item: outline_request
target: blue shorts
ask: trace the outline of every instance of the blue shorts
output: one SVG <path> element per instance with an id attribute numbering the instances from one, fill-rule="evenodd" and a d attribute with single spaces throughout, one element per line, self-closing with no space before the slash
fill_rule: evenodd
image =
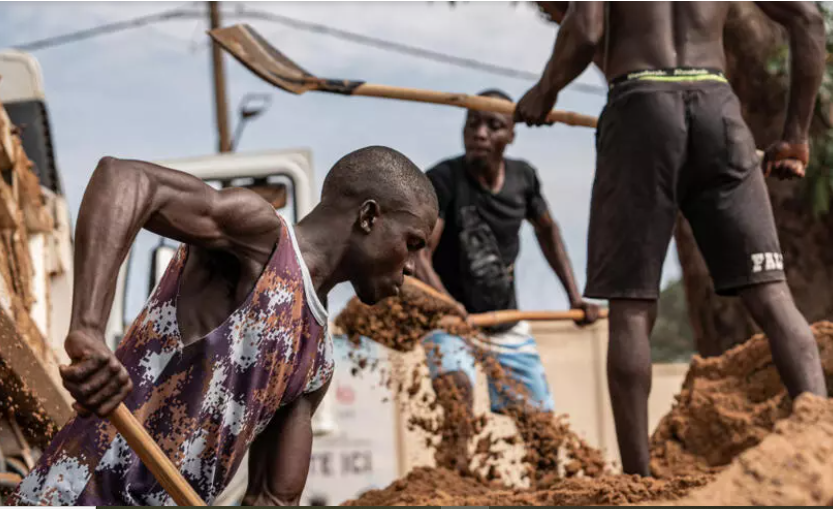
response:
<path id="1" fill-rule="evenodd" d="M 547 382 L 544 369 L 533 338 L 529 333 L 529 324 L 522 322 L 509 331 L 488 336 L 486 341 L 472 340 L 468 341 L 440 330 L 434 331 L 423 339 L 423 346 L 426 352 L 429 370 L 432 379 L 444 374 L 457 371 L 465 373 L 473 387 L 476 381 L 475 359 L 471 348 L 478 348 L 496 360 L 511 379 L 523 385 L 527 394 L 513 394 L 514 391 L 501 390 L 493 380 L 489 379 L 489 393 L 492 412 L 500 413 L 513 399 L 526 399 L 526 403 L 539 410 L 546 411 L 554 411 L 554 401 Z"/>

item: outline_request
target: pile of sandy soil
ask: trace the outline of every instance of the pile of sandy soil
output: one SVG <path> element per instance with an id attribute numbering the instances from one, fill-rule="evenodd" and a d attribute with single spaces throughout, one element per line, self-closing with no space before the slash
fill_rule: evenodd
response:
<path id="1" fill-rule="evenodd" d="M 706 475 L 681 476 L 670 479 L 654 479 L 620 475 L 609 475 L 594 479 L 588 478 L 566 479 L 532 490 L 508 490 L 495 483 L 488 484 L 444 469 L 418 468 L 383 490 L 373 490 L 343 505 L 354 506 L 418 505 L 423 506 L 459 506 L 548 505 L 552 506 L 641 504 L 694 506 L 769 505 L 789 506 L 806 505 L 831 505 L 833 501 L 833 400 L 804 395 L 797 399 L 793 414 L 776 424 L 773 431 L 756 446 L 742 453 L 712 480 Z"/>
<path id="2" fill-rule="evenodd" d="M 742 453 L 706 487 L 695 491 L 682 500 L 678 500 L 672 505 L 773 505 L 782 506 L 833 505 L 833 400 L 820 398 L 812 395 L 802 395 L 796 400 L 793 412 L 790 417 L 777 423 L 773 432 L 764 438 L 759 445 Z"/>
<path id="3" fill-rule="evenodd" d="M 651 440 L 651 467 L 654 475 L 661 478 L 700 473 L 715 473 L 730 463 L 738 454 L 760 443 L 774 428 L 776 421 L 788 417 L 792 403 L 775 368 L 766 338 L 762 335 L 756 335 L 745 343 L 736 347 L 719 357 L 706 359 L 694 357 L 676 404 L 660 423 Z M 833 323 L 820 321 L 812 327 L 819 346 L 828 389 L 833 388 Z"/>
<path id="4" fill-rule="evenodd" d="M 709 478 L 705 477 L 668 480 L 643 479 L 636 476 L 607 476 L 596 479 L 580 478 L 561 480 L 548 487 L 540 487 L 536 490 L 508 489 L 498 483 L 487 484 L 470 477 L 461 477 L 457 472 L 445 469 L 420 467 L 413 470 L 404 478 L 398 480 L 383 490 L 371 490 L 358 499 L 346 502 L 344 506 L 381 506 L 404 505 L 427 506 L 578 505 L 617 505 L 657 500 L 672 500 L 683 496 L 694 488 L 703 486 Z"/>
<path id="5" fill-rule="evenodd" d="M 555 465 L 558 455 L 551 452 L 574 440 L 571 430 L 566 435 L 558 430 L 559 417 L 547 420 L 533 413 L 522 413 L 535 423 L 524 432 L 523 418 L 515 418 L 521 440 L 529 440 L 525 461 L 533 478 L 531 489 L 508 489 L 489 477 L 466 475 L 440 467 L 417 469 L 383 490 L 374 490 L 344 505 L 611 505 L 682 500 L 680 504 L 698 505 L 703 504 L 833 504 L 833 401 L 805 395 L 796 401 L 794 411 L 773 363 L 766 339 L 760 334 L 716 359 L 695 358 L 673 410 L 662 420 L 651 440 L 652 469 L 658 480 L 609 474 L 603 464 L 596 462 L 598 452 L 590 447 L 573 448 L 573 457 L 588 454 L 576 464 L 577 470 L 572 476 L 570 465 Z M 833 387 L 833 323 L 821 322 L 813 325 L 829 387 Z M 559 468 L 568 475 L 557 475 Z"/>

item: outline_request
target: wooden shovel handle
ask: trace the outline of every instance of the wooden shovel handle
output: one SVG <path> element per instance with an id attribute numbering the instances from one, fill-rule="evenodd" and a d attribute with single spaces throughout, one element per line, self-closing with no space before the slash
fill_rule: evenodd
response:
<path id="1" fill-rule="evenodd" d="M 405 276 L 405 284 L 425 293 L 430 296 L 456 307 L 460 304 L 450 296 L 439 291 L 427 284 L 411 276 Z"/>
<path id="2" fill-rule="evenodd" d="M 352 95 L 368 96 L 455 106 L 472 110 L 487 111 L 512 115 L 515 109 L 515 103 L 494 97 L 474 96 L 458 93 L 450 93 L 428 90 L 366 83 L 357 87 L 352 91 Z M 596 117 L 560 110 L 552 110 L 547 118 L 548 121 L 562 123 L 573 126 L 596 127 L 597 123 Z"/>
<path id="3" fill-rule="evenodd" d="M 158 481 L 179 506 L 207 506 L 174 466 L 165 454 L 125 405 L 122 403 L 107 417 Z"/>
<path id="4" fill-rule="evenodd" d="M 532 311 L 504 310 L 468 315 L 468 323 L 478 327 L 499 325 L 500 324 L 524 320 L 535 321 L 582 320 L 585 315 L 583 310 L 575 310 L 557 311 Z M 599 316 L 601 318 L 606 318 L 608 314 L 606 309 L 601 309 Z"/>
<path id="5" fill-rule="evenodd" d="M 537 321 L 580 320 L 584 318 L 584 312 L 580 310 L 554 311 L 534 311 L 503 310 L 469 315 L 467 322 L 473 326 L 483 327 L 523 320 Z M 459 305 L 454 299 L 423 282 L 410 276 L 405 276 L 405 284 L 430 296 L 455 306 Z M 605 318 L 609 315 L 607 309 L 601 309 L 599 318 Z"/>

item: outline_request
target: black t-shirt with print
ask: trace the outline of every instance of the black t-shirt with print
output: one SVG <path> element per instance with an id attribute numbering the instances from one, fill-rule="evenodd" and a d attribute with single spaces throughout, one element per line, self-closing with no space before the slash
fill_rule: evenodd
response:
<path id="1" fill-rule="evenodd" d="M 469 312 L 476 313 L 502 309 L 517 309 L 514 280 L 514 264 L 520 249 L 519 230 L 524 219 L 532 220 L 538 218 L 547 211 L 547 204 L 541 193 L 539 181 L 534 168 L 523 160 L 505 159 L 505 179 L 502 188 L 496 193 L 487 190 L 467 172 L 463 156 L 443 161 L 428 171 L 427 175 L 433 184 L 438 198 L 440 216 L 445 222 L 444 230 L 433 256 L 434 268 L 451 295 L 466 306 Z M 474 285 L 469 271 L 465 270 L 468 263 L 479 263 L 476 252 L 471 259 L 469 251 L 482 250 L 471 246 L 483 244 L 466 242 L 462 223 L 470 217 L 462 214 L 476 211 L 478 224 L 490 230 L 496 245 L 496 249 L 508 275 L 508 283 L 499 290 L 501 294 L 482 299 Z"/>

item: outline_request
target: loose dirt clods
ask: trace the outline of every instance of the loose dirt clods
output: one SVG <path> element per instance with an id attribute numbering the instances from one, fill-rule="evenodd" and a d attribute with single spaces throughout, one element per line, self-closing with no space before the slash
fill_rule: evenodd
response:
<path id="1" fill-rule="evenodd" d="M 508 412 L 519 430 L 516 437 L 481 436 L 473 442 L 472 456 L 465 460 L 482 466 L 499 442 L 523 441 L 527 451 L 523 461 L 529 477 L 530 488 L 508 488 L 493 469 L 459 469 L 459 463 L 437 454 L 438 468 L 418 468 L 383 490 L 373 490 L 344 505 L 610 505 L 648 503 L 691 505 L 825 505 L 833 503 L 833 401 L 804 395 L 796 401 L 794 411 L 773 363 L 766 339 L 760 334 L 716 359 L 694 359 L 673 410 L 663 418 L 651 440 L 653 479 L 611 474 L 600 453 L 576 437 L 563 417 L 513 409 Z M 440 319 L 425 308 L 415 309 L 411 306 L 391 303 L 387 311 L 376 311 L 351 324 L 363 327 L 361 334 L 376 339 L 399 350 L 412 350 L 425 333 L 438 326 Z M 440 442 L 459 438 L 460 429 L 472 428 L 462 435 L 473 437 L 483 428 L 484 415 L 461 423 L 455 414 L 456 423 L 425 419 L 411 423 L 440 437 Z M 833 388 L 833 323 L 821 322 L 813 325 L 829 386 Z M 489 371 L 488 357 L 480 355 L 477 361 Z M 424 405 L 425 396 L 405 388 Z M 392 311 L 398 318 L 384 315 Z"/>

